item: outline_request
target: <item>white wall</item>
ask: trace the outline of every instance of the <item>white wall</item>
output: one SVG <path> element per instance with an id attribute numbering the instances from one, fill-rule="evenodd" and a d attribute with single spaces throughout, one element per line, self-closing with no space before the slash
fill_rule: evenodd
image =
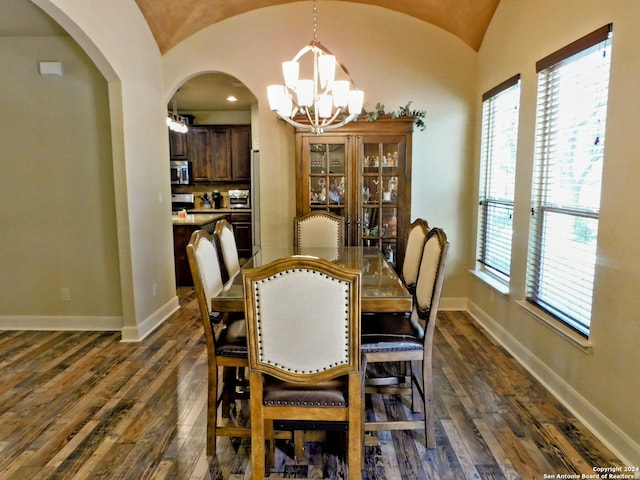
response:
<path id="1" fill-rule="evenodd" d="M 488 328 L 584 421 L 632 465 L 640 465 L 640 418 L 637 414 L 640 397 L 640 384 L 637 379 L 640 362 L 639 296 L 640 274 L 636 261 L 640 256 L 640 242 L 635 241 L 640 231 L 640 222 L 635 207 L 640 204 L 640 172 L 636 160 L 640 145 L 640 87 L 637 80 L 640 75 L 640 58 L 638 54 L 640 3 L 620 0 L 586 2 L 578 0 L 502 0 L 479 52 L 479 73 L 476 97 L 478 103 L 482 93 L 518 72 L 523 76 L 518 150 L 511 292 L 504 298 L 475 278 L 471 280 L 469 295 L 472 309 Z M 598 28 L 612 22 L 613 29 L 610 88 L 604 163 L 602 199 L 591 335 L 591 349 L 587 352 L 525 311 L 516 302 L 524 298 L 531 176 L 534 142 L 536 87 L 535 61 Z M 473 249 L 469 250 L 469 259 L 473 266 Z"/>

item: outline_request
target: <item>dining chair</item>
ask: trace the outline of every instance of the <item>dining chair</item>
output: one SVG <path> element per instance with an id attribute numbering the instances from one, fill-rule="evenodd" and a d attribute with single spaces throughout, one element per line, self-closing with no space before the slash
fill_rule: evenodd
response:
<path id="1" fill-rule="evenodd" d="M 429 226 L 426 220 L 419 218 L 411 223 L 406 233 L 405 248 L 405 254 L 401 271 L 401 277 L 407 289 L 412 293 L 414 292 L 424 245 Z"/>
<path id="2" fill-rule="evenodd" d="M 300 216 L 294 217 L 294 245 L 299 248 L 310 247 L 339 247 L 345 245 L 345 218 L 325 211 L 314 211 Z"/>
<path id="3" fill-rule="evenodd" d="M 400 314 L 383 314 L 367 315 L 362 324 L 361 349 L 367 365 L 379 363 L 397 363 L 404 365 L 409 364 L 410 372 L 408 382 L 403 376 L 399 376 L 394 384 L 377 385 L 367 377 L 366 392 L 411 394 L 413 411 L 422 413 L 423 418 L 414 420 L 373 421 L 365 422 L 364 431 L 424 429 L 427 448 L 435 448 L 435 428 L 432 374 L 432 344 L 440 297 L 443 284 L 449 244 L 445 232 L 440 228 L 431 228 L 427 234 L 421 258 L 414 295 L 413 310 L 410 317 Z"/>
<path id="4" fill-rule="evenodd" d="M 274 420 L 289 422 L 310 422 L 316 427 L 324 425 L 330 429 L 337 422 L 345 425 L 348 438 L 347 456 L 348 476 L 350 480 L 361 480 L 364 409 L 360 346 L 360 271 L 342 266 L 321 258 L 305 256 L 292 256 L 279 259 L 260 267 L 243 270 L 249 349 L 250 404 L 252 432 L 251 455 L 253 479 L 265 479 L 265 443 L 269 444 L 269 460 L 273 460 L 274 444 Z"/>
<path id="5" fill-rule="evenodd" d="M 233 227 L 229 221 L 223 218 L 216 222 L 214 231 L 214 235 L 219 252 L 223 260 L 222 265 L 222 275 L 225 282 L 230 278 L 236 275 L 240 270 L 240 264 L 237 246 L 233 229 Z"/>
<path id="6" fill-rule="evenodd" d="M 250 437 L 250 429 L 227 425 L 219 427 L 217 417 L 218 407 L 221 406 L 221 415 L 224 419 L 229 416 L 230 404 L 237 396 L 241 396 L 243 387 L 239 381 L 238 369 L 242 371 L 248 367 L 246 324 L 243 316 L 238 318 L 211 311 L 211 298 L 219 293 L 224 286 L 219 259 L 213 236 L 203 230 L 197 230 L 192 234 L 186 249 L 204 329 L 207 349 L 208 369 L 207 445 L 206 449 L 208 456 L 216 453 L 216 436 Z"/>

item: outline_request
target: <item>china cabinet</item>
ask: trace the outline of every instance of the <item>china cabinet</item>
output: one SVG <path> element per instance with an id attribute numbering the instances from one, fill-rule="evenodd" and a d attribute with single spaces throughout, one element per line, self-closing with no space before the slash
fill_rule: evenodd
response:
<path id="1" fill-rule="evenodd" d="M 325 210 L 345 217 L 347 245 L 378 246 L 393 265 L 400 265 L 404 256 L 404 231 L 410 222 L 411 186 L 411 156 L 413 117 L 404 117 L 396 119 L 385 118 L 372 122 L 362 120 L 348 124 L 336 130 L 320 135 L 300 131 L 296 132 L 297 182 L 296 216 L 316 210 Z"/>

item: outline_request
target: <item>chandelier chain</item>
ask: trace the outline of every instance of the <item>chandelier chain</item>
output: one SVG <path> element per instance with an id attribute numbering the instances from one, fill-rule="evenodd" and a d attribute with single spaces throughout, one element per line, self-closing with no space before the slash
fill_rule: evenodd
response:
<path id="1" fill-rule="evenodd" d="M 314 42 L 317 42 L 318 33 L 317 18 L 317 0 L 313 0 L 313 34 Z"/>

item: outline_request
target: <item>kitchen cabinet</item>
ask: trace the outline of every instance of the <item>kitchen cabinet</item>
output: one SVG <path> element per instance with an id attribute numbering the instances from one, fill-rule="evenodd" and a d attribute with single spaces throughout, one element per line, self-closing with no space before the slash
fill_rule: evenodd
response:
<path id="1" fill-rule="evenodd" d="M 186 219 L 179 219 L 175 214 L 173 221 L 174 253 L 174 260 L 176 283 L 177 286 L 193 286 L 193 281 L 186 251 L 186 247 L 193 232 L 200 229 L 206 230 L 208 233 L 213 234 L 217 220 L 224 217 L 224 215 L 207 215 L 191 215 Z"/>
<path id="2" fill-rule="evenodd" d="M 192 163 L 193 182 L 241 181 L 250 181 L 250 158 L 251 130 L 249 125 L 235 125 L 231 126 L 219 125 L 195 125 L 190 127 L 188 134 L 188 156 Z"/>
<path id="3" fill-rule="evenodd" d="M 174 160 L 188 160 L 188 148 L 187 143 L 188 134 L 176 132 L 169 130 L 169 137 L 170 159 Z"/>
<path id="4" fill-rule="evenodd" d="M 229 216 L 229 220 L 233 227 L 239 258 L 250 258 L 252 255 L 252 248 L 253 240 L 252 236 L 251 213 L 231 213 Z"/>
<path id="5" fill-rule="evenodd" d="M 192 181 L 196 182 L 203 181 L 212 181 L 212 175 L 211 146 L 209 129 L 205 127 L 193 126 L 188 130 L 188 152 L 192 167 Z"/>
<path id="6" fill-rule="evenodd" d="M 238 182 L 250 182 L 251 178 L 251 125 L 240 125 L 231 127 L 231 160 L 232 180 Z"/>
<path id="7" fill-rule="evenodd" d="M 296 216 L 317 210 L 328 211 L 345 217 L 346 229 L 346 241 L 348 245 L 376 246 L 382 250 L 388 260 L 394 265 L 400 265 L 404 257 L 404 231 L 410 223 L 411 187 L 411 158 L 413 117 L 404 117 L 396 119 L 385 118 L 372 122 L 362 120 L 348 124 L 337 130 L 320 135 L 296 131 L 297 189 Z"/>

